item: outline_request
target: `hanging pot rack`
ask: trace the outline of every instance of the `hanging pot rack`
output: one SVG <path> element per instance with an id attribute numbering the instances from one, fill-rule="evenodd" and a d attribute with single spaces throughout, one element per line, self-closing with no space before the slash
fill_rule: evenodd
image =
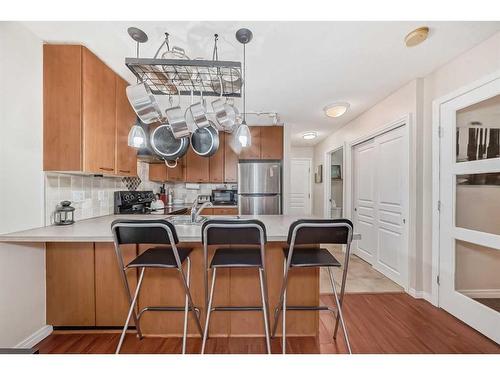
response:
<path id="1" fill-rule="evenodd" d="M 220 77 L 225 77 L 225 88 L 222 94 L 226 97 L 241 97 L 241 83 L 237 84 L 242 72 L 240 61 L 218 61 L 217 40 L 219 35 L 215 34 L 215 42 L 212 60 L 202 59 L 191 60 L 186 57 L 183 50 L 177 47 L 170 49 L 169 40 L 169 34 L 165 32 L 165 39 L 156 52 L 153 58 L 125 58 L 125 64 L 138 79 L 148 85 L 154 95 L 193 95 L 220 96 Z M 167 52 L 172 52 L 177 48 L 183 58 L 175 59 L 158 58 L 160 52 L 165 46 Z"/>

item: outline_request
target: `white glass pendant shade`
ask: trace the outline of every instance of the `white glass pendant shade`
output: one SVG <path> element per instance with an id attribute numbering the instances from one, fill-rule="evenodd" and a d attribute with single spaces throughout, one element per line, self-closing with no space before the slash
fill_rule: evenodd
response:
<path id="1" fill-rule="evenodd" d="M 244 121 L 238 128 L 236 131 L 235 136 L 242 148 L 250 147 L 251 145 L 251 135 L 250 130 L 248 126 Z"/>
<path id="2" fill-rule="evenodd" d="M 128 146 L 135 148 L 141 148 L 146 146 L 146 135 L 144 130 L 141 126 L 137 125 L 133 125 L 130 130 L 128 136 Z"/>

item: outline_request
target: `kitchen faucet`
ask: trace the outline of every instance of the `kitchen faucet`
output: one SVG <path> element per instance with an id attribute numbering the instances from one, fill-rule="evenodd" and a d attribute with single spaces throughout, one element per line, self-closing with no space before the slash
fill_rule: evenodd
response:
<path id="1" fill-rule="evenodd" d="M 204 208 L 213 206 L 211 202 L 203 202 L 199 208 L 197 208 L 198 204 L 198 196 L 194 201 L 191 207 L 191 212 L 190 210 L 191 216 L 191 222 L 195 224 L 201 212 Z"/>

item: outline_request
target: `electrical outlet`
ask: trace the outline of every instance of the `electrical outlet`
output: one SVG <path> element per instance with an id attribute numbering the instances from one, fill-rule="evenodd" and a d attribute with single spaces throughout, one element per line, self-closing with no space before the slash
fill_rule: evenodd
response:
<path id="1" fill-rule="evenodd" d="M 72 191 L 72 201 L 75 202 L 81 202 L 85 200 L 85 195 L 84 191 Z"/>

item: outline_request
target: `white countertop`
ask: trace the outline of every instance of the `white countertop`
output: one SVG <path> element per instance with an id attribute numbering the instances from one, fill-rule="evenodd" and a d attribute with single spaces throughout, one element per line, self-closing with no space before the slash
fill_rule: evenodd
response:
<path id="1" fill-rule="evenodd" d="M 155 214 L 157 215 L 111 215 L 88 219 L 76 222 L 75 224 L 67 226 L 49 226 L 0 235 L 0 242 L 113 242 L 112 234 L 110 229 L 112 221 L 119 219 L 136 219 L 141 220 L 166 218 L 171 216 Z M 244 219 L 257 219 L 262 221 L 266 227 L 268 241 L 273 241 L 277 242 L 286 241 L 289 227 L 291 223 L 305 217 L 282 215 L 241 215 L 240 217 Z M 180 242 L 201 242 L 201 225 L 175 225 Z M 211 218 L 223 219 L 225 215 L 218 215 L 216 216 L 207 216 Z M 359 234 L 355 234 L 353 238 L 356 240 L 361 238 Z M 227 216 L 233 218 L 235 216 Z"/>

